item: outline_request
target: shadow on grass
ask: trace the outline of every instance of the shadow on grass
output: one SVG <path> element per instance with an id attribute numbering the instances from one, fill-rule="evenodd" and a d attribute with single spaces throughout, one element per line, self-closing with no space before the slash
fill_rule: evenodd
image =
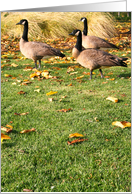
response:
<path id="1" fill-rule="evenodd" d="M 12 147 L 16 145 L 16 143 L 15 142 L 11 143 L 3 142 L 1 146 L 2 149 L 3 147 L 3 149 L 8 147 Z"/>
<path id="2" fill-rule="evenodd" d="M 117 76 L 122 77 L 128 78 L 126 77 L 131 77 L 131 72 L 129 73 L 123 73 Z"/>

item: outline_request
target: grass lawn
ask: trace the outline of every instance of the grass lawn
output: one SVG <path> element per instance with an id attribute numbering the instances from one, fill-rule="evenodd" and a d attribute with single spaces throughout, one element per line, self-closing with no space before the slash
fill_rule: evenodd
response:
<path id="1" fill-rule="evenodd" d="M 44 192 L 131 192 L 131 128 L 125 128 L 124 129 L 111 125 L 115 121 L 127 121 L 131 123 L 131 49 L 126 47 L 119 50 L 111 50 L 110 52 L 121 57 L 128 57 L 128 67 L 115 67 L 102 70 L 105 78 L 101 79 L 99 71 L 95 70 L 93 75 L 93 79 L 89 80 L 88 70 L 80 66 L 76 62 L 71 56 L 71 50 L 65 49 L 66 58 L 62 59 L 53 58 L 42 61 L 42 66 L 41 71 L 47 70 L 50 76 L 49 79 L 45 79 L 41 76 L 31 79 L 32 70 L 26 71 L 29 67 L 33 68 L 34 65 L 32 61 L 24 58 L 20 52 L 9 52 L 2 53 L 1 64 L 1 125 L 8 128 L 10 124 L 13 128 L 9 134 L 2 132 L 12 138 L 4 141 L 1 145 L 1 192 L 21 192 L 25 191 Z M 68 138 L 71 133 L 79 133 L 84 135 L 83 139 L 89 139 L 69 146 L 67 142 L 78 138 Z M 116 97 L 119 101 L 116 103 L 105 99 L 109 96 Z M 35 131 L 22 134 L 21 131 L 31 129 L 35 127 Z M 120 44 L 128 44 L 127 39 L 120 39 Z M 51 96 L 45 95 L 51 91 L 58 92 Z M 7 49 L 14 42 L 10 40 Z"/>
<path id="2" fill-rule="evenodd" d="M 25 189 L 30 189 L 35 192 L 115 192 L 130 192 L 131 184 L 131 132 L 130 128 L 123 129 L 112 125 L 112 121 L 127 121 L 131 122 L 131 92 L 131 81 L 130 79 L 131 73 L 130 64 L 128 68 L 118 67 L 103 70 L 105 78 L 101 80 L 98 69 L 96 70 L 92 80 L 89 80 L 89 75 L 83 74 L 90 71 L 82 68 L 73 62 L 65 63 L 65 59 L 55 64 L 42 62 L 42 70 L 48 70 L 52 76 L 56 76 L 55 78 L 45 79 L 34 78 L 34 81 L 29 77 L 32 71 L 22 71 L 29 64 L 34 68 L 34 64 L 30 60 L 21 58 L 22 54 L 16 53 L 17 59 L 13 59 L 13 55 L 9 55 L 7 59 L 2 59 L 3 64 L 7 64 L 2 68 L 1 81 L 1 125 L 5 127 L 8 123 L 13 126 L 13 130 L 9 135 L 12 140 L 4 140 L 1 146 L 1 159 L 2 163 L 1 178 L 1 192 L 21 192 Z M 72 145 L 68 145 L 69 135 L 76 132 L 83 134 L 84 138 L 88 138 L 88 141 Z M 119 103 L 114 103 L 105 99 L 109 96 L 118 97 Z M 35 132 L 20 134 L 21 130 L 36 128 Z M 25 85 L 21 85 L 18 80 L 23 81 L 29 79 L 32 83 Z M 45 94 L 51 91 L 58 91 L 52 97 Z M 69 66 L 73 66 L 75 71 L 67 73 Z M 68 109 L 71 108 L 70 112 L 60 112 L 56 110 Z M 13 113 L 25 113 L 30 112 L 26 115 L 16 115 Z M 13 63 L 20 65 L 17 67 L 8 66 Z M 19 94 L 17 93 L 24 90 L 25 94 Z M 12 75 L 12 77 L 5 77 L 5 74 Z M 120 56 L 124 53 L 119 51 L 118 54 Z M 51 103 L 47 98 L 53 98 Z M 69 52 L 65 52 L 67 56 L 71 54 Z M 33 90 L 40 89 L 39 93 Z M 130 52 L 126 55 L 130 58 Z M 115 78 L 112 82 L 111 78 Z M 15 81 L 16 85 L 13 84 Z"/>

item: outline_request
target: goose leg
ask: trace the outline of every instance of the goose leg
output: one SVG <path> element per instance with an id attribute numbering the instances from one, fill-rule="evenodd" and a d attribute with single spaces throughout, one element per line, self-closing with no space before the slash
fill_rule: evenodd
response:
<path id="1" fill-rule="evenodd" d="M 37 60 L 33 61 L 35 62 L 35 67 L 37 70 Z"/>
<path id="2" fill-rule="evenodd" d="M 39 60 L 39 68 L 41 68 L 41 60 Z"/>
<path id="3" fill-rule="evenodd" d="M 90 81 L 92 78 L 92 71 L 94 70 L 90 70 Z"/>
<path id="4" fill-rule="evenodd" d="M 99 69 L 99 70 L 101 74 L 101 78 L 104 78 L 103 74 L 101 69 Z"/>

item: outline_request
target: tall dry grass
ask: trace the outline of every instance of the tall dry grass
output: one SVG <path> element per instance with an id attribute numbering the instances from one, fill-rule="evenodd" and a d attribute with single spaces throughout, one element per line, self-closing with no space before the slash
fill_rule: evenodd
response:
<path id="1" fill-rule="evenodd" d="M 116 32 L 114 26 L 114 18 L 109 13 L 103 12 L 11 12 L 7 13 L 3 12 L 1 14 L 1 34 L 12 35 L 16 37 L 22 35 L 23 27 L 18 26 L 14 25 L 19 22 L 22 19 L 27 19 L 29 22 L 29 38 L 40 38 L 44 37 L 47 38 L 51 38 L 68 37 L 68 33 L 69 33 L 74 29 L 78 29 L 83 30 L 83 23 L 79 21 L 81 17 L 86 17 L 88 20 L 88 34 L 98 36 L 102 38 L 108 38 L 114 36 Z"/>

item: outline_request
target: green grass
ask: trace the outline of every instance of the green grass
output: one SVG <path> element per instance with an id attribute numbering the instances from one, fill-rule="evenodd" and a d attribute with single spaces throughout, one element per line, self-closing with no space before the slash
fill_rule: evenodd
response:
<path id="1" fill-rule="evenodd" d="M 2 60 L 2 64 L 10 64 L 14 63 L 20 65 L 17 67 L 5 66 L 2 68 L 1 81 L 1 125 L 5 127 L 7 123 L 13 126 L 13 130 L 9 135 L 12 140 L 4 140 L 1 146 L 1 192 L 23 192 L 23 189 L 30 189 L 36 192 L 127 192 L 131 190 L 131 132 L 130 128 L 121 129 L 121 128 L 112 126 L 112 121 L 127 121 L 131 122 L 131 83 L 130 79 L 131 73 L 131 68 L 116 67 L 103 70 L 104 76 L 110 75 L 110 78 L 101 79 L 98 70 L 96 70 L 92 80 L 89 80 L 89 75 L 84 75 L 83 79 L 73 79 L 90 71 L 83 68 L 75 68 L 76 74 L 70 75 L 67 71 L 68 66 L 74 66 L 74 63 L 63 63 L 63 60 L 54 65 L 42 62 L 43 70 L 49 70 L 52 76 L 58 76 L 58 79 L 46 79 L 39 81 L 36 77 L 33 81 L 28 76 L 33 72 L 23 71 L 23 64 L 29 64 L 34 68 L 34 64 L 28 59 L 24 60 L 18 59 L 21 54 L 17 53 L 18 58 L 13 60 L 12 55 L 7 56 L 10 61 Z M 67 141 L 72 140 L 68 138 L 70 134 L 77 132 L 83 134 L 87 141 L 73 145 L 68 145 Z M 17 79 L 5 78 L 3 74 L 9 74 L 20 80 L 28 79 L 32 81 L 30 85 L 18 86 L 21 84 L 11 85 Z M 114 103 L 105 99 L 109 96 L 118 97 L 119 103 Z M 19 132 L 25 129 L 30 129 L 35 128 L 36 132 L 21 134 Z M 59 92 L 53 96 L 45 96 L 51 90 Z M 71 108 L 71 111 L 65 113 L 56 111 L 64 108 L 66 109 Z M 14 115 L 15 112 L 20 113 L 29 112 L 29 115 L 21 116 Z M 34 92 L 35 86 L 39 86 L 40 92 Z M 16 94 L 20 91 L 27 92 L 23 95 Z M 51 102 L 47 99 L 51 97 L 55 100 Z M 119 51 L 117 56 L 120 56 L 124 53 Z M 61 70 L 57 70 L 52 67 L 59 67 Z M 67 97 L 59 101 L 65 94 Z M 67 56 L 72 54 L 65 51 Z M 111 77 L 116 79 L 110 82 Z M 99 121 L 94 120 L 96 116 Z M 130 58 L 130 53 L 126 56 Z M 73 86 L 68 86 L 71 82 Z M 109 74 L 110 71 L 114 74 Z"/>

